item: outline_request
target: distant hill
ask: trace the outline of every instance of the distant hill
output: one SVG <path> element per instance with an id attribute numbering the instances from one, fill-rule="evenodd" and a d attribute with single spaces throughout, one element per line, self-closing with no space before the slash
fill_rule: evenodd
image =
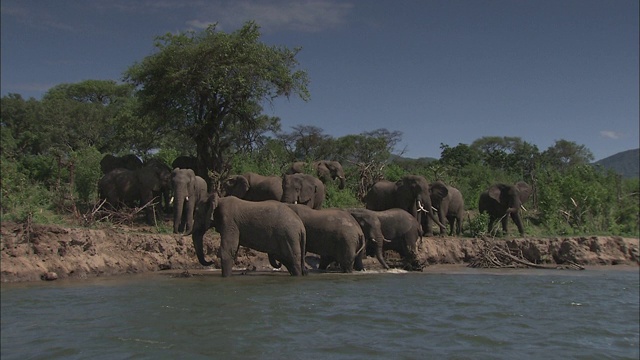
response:
<path id="1" fill-rule="evenodd" d="M 636 178 L 640 177 L 640 149 L 633 149 L 618 153 L 598 161 L 593 164 L 599 165 L 606 169 L 610 169 L 626 178 Z"/>

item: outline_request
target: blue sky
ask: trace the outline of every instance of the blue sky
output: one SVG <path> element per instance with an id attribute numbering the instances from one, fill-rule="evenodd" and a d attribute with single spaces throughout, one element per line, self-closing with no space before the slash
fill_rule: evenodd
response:
<path id="1" fill-rule="evenodd" d="M 440 157 L 440 142 L 452 146 L 471 143 L 482 136 L 516 136 L 545 150 L 559 139 L 571 140 L 592 150 L 596 160 L 639 146 L 639 2 L 635 0 L 327 0 L 232 0 L 127 0 L 93 1 L 1 0 L 1 94 L 18 93 L 25 97 L 40 98 L 51 86 L 91 79 L 121 79 L 126 68 L 154 52 L 153 37 L 167 33 L 201 29 L 216 21 L 222 31 L 232 32 L 248 20 L 256 20 L 263 32 L 263 43 L 303 48 L 298 57 L 302 68 L 309 73 L 311 100 L 279 100 L 264 112 L 281 118 L 284 131 L 296 125 L 312 125 L 322 128 L 326 134 L 336 137 L 384 128 L 404 134 L 398 148 L 408 157 Z"/>

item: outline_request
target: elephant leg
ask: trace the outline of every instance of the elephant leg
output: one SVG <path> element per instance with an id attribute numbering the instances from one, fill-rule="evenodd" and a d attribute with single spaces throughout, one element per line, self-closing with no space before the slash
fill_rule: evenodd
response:
<path id="1" fill-rule="evenodd" d="M 364 271 L 365 269 L 363 263 L 363 259 L 365 255 L 365 251 L 363 250 L 358 254 L 354 260 L 354 263 L 353 268 L 357 271 Z"/>
<path id="2" fill-rule="evenodd" d="M 516 225 L 521 236 L 524 236 L 524 230 L 521 218 L 517 212 L 514 212 L 510 214 L 512 219 Z"/>
<path id="3" fill-rule="evenodd" d="M 300 261 L 296 260 L 295 256 L 289 255 L 291 256 L 287 256 L 287 260 L 283 260 L 282 264 L 286 267 L 290 275 L 295 276 L 301 276 L 303 275 L 303 271 L 300 267 L 301 265 Z"/>
<path id="4" fill-rule="evenodd" d="M 504 235 L 507 235 L 508 233 L 508 221 L 509 217 L 505 216 L 504 215 L 501 219 L 501 223 Z"/>
<path id="5" fill-rule="evenodd" d="M 377 239 L 379 240 L 375 240 L 375 254 L 376 258 L 381 265 L 387 270 L 390 269 L 389 265 L 385 262 L 384 255 L 383 246 L 385 239 Z"/>
<path id="6" fill-rule="evenodd" d="M 488 224 L 488 228 L 487 232 L 490 234 L 492 233 L 493 229 L 496 219 L 494 216 L 490 215 Z"/>
<path id="7" fill-rule="evenodd" d="M 420 213 L 419 213 L 418 217 L 423 217 L 425 221 L 419 221 L 419 223 L 423 223 L 424 224 L 423 231 L 423 235 L 430 237 L 434 236 L 433 235 L 433 229 L 432 229 L 430 217 L 424 214 Z"/>
<path id="8" fill-rule="evenodd" d="M 326 256 L 321 256 L 320 259 L 318 267 L 319 270 L 327 270 L 328 266 L 335 260 L 332 257 L 328 256 L 324 255 Z"/>
<path id="9" fill-rule="evenodd" d="M 239 234 L 235 233 L 226 233 L 223 235 L 221 234 L 220 256 L 222 273 L 222 277 L 227 277 L 231 276 L 233 267 L 239 247 Z"/>

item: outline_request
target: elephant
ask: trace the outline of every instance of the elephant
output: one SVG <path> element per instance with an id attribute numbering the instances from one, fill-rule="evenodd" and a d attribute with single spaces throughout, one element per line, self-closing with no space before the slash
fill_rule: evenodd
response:
<path id="1" fill-rule="evenodd" d="M 134 206 L 138 204 L 142 206 L 153 202 L 154 195 L 162 191 L 163 189 L 171 186 L 170 179 L 170 173 L 165 174 L 164 171 L 153 166 L 148 166 L 135 170 L 130 170 L 119 168 L 113 170 L 100 179 L 98 185 L 100 199 L 103 199 L 113 207 L 117 209 L 123 205 L 130 206 Z M 148 224 L 154 225 L 154 212 L 155 206 L 146 207 L 146 220 Z"/>
<path id="2" fill-rule="evenodd" d="M 326 184 L 339 178 L 339 188 L 340 190 L 344 189 L 346 180 L 344 171 L 342 166 L 339 161 L 319 160 L 321 161 L 316 161 L 311 164 L 316 173 L 318 178 L 325 184 Z M 286 173 L 289 174 L 304 173 L 306 164 L 305 162 L 294 162 Z"/>
<path id="3" fill-rule="evenodd" d="M 131 170 L 136 170 L 143 167 L 143 163 L 136 155 L 130 154 L 119 157 L 110 154 L 106 154 L 100 161 L 101 172 L 105 175 L 113 170 L 117 168 L 121 168 Z"/>
<path id="4" fill-rule="evenodd" d="M 456 235 L 461 235 L 462 231 L 462 223 L 464 215 L 464 199 L 460 191 L 455 187 L 443 184 L 447 189 L 447 195 L 442 198 L 440 193 L 436 192 L 431 195 L 432 206 L 437 210 L 439 221 L 445 225 L 447 221 L 449 225 L 449 234 L 450 236 L 454 234 L 454 228 Z M 423 229 L 427 228 L 431 226 L 428 217 L 423 217 L 422 222 Z M 439 182 L 434 182 L 432 185 L 436 183 L 443 183 Z"/>
<path id="5" fill-rule="evenodd" d="M 380 225 L 370 224 L 371 227 L 380 226 L 380 231 L 383 238 L 375 241 L 375 249 L 376 257 L 381 256 L 377 259 L 387 270 L 389 267 L 382 256 L 384 250 L 391 250 L 399 253 L 403 260 L 404 268 L 408 270 L 421 270 L 422 266 L 418 263 L 417 256 L 417 241 L 422 238 L 420 225 L 416 219 L 406 211 L 398 208 L 394 208 L 380 211 L 376 211 L 359 208 L 347 209 L 360 222 L 369 222 L 372 215 L 378 219 Z"/>
<path id="6" fill-rule="evenodd" d="M 386 262 L 383 255 L 383 242 L 387 241 L 382 234 L 382 226 L 379 219 L 373 210 L 370 210 L 362 208 L 353 208 L 349 209 L 346 209 L 359 224 L 365 237 L 366 245 L 365 255 L 374 255 L 380 264 L 386 269 L 390 268 Z"/>
<path id="7" fill-rule="evenodd" d="M 154 192 L 154 197 L 158 196 L 161 200 L 164 211 L 167 214 L 171 212 L 171 192 L 172 188 L 171 183 L 171 168 L 162 161 L 158 159 L 153 158 L 144 162 L 144 167 L 152 167 L 156 170 L 158 174 L 161 179 L 162 186 L 160 191 Z"/>
<path id="8" fill-rule="evenodd" d="M 325 188 L 323 183 L 318 179 L 311 175 L 303 174 L 291 174 L 293 175 L 284 174 L 282 180 L 282 196 L 281 201 L 285 203 L 296 204 L 303 204 L 313 209 L 319 209 L 321 208 L 325 198 Z"/>
<path id="9" fill-rule="evenodd" d="M 364 198 L 366 208 L 371 210 L 380 211 L 395 208 L 399 208 L 408 212 L 421 224 L 422 211 L 438 225 L 443 233 L 445 226 L 437 219 L 433 213 L 431 201 L 431 195 L 435 193 L 442 197 L 446 196 L 447 192 L 447 187 L 440 183 L 429 184 L 423 176 L 417 175 L 406 175 L 394 183 L 387 180 L 381 180 L 375 183 L 369 190 Z M 428 236 L 434 235 L 430 227 L 426 229 L 423 229 L 423 233 Z"/>
<path id="10" fill-rule="evenodd" d="M 235 196 L 242 199 L 252 201 L 259 201 L 272 200 L 281 201 L 283 191 L 282 182 L 282 178 L 278 176 L 264 176 L 250 172 L 242 175 L 235 175 L 228 178 L 224 183 L 222 187 L 223 193 L 227 196 Z"/>
<path id="11" fill-rule="evenodd" d="M 191 235 L 193 227 L 194 215 L 196 204 L 204 202 L 208 199 L 207 186 L 205 180 L 195 174 L 192 169 L 185 169 L 175 168 L 171 174 L 171 181 L 174 194 L 173 205 L 174 224 L 173 233 L 182 233 L 185 235 Z"/>
<path id="12" fill-rule="evenodd" d="M 180 156 L 179 156 L 175 159 L 174 160 L 171 165 L 172 168 L 190 169 L 194 170 L 194 173 L 198 168 L 198 164 L 197 157 L 191 156 L 182 155 Z"/>
<path id="13" fill-rule="evenodd" d="M 340 209 L 325 209 L 315 210 L 301 204 L 286 204 L 300 217 L 305 227 L 307 236 L 306 251 L 310 252 L 321 256 L 320 269 L 324 271 L 333 260 L 339 263 L 342 272 L 350 273 L 354 268 L 359 271 L 364 269 L 361 261 L 365 246 L 365 238 L 360 226 L 348 212 Z"/>
<path id="14" fill-rule="evenodd" d="M 232 268 L 239 246 L 245 246 L 261 252 L 265 252 L 282 263 L 292 276 L 305 275 L 306 233 L 305 226 L 296 213 L 285 204 L 275 201 L 254 202 L 243 200 L 233 196 L 221 197 L 214 193 L 204 202 L 196 205 L 196 212 L 192 235 L 192 240 L 199 263 L 204 266 L 210 266 L 214 262 L 206 260 L 203 247 L 203 237 L 207 230 L 213 226 L 220 235 L 220 252 L 222 276 L 227 277 L 232 274 Z"/>
<path id="15" fill-rule="evenodd" d="M 521 236 L 524 236 L 524 230 L 521 218 L 519 214 L 519 209 L 524 208 L 523 204 L 527 201 L 532 192 L 532 187 L 522 180 L 513 185 L 498 183 L 493 185 L 486 191 L 481 194 L 479 200 L 479 213 L 489 213 L 489 218 L 488 231 L 492 232 L 494 222 L 500 218 L 503 232 L 506 236 L 508 232 L 507 226 L 509 214 L 516 225 Z"/>

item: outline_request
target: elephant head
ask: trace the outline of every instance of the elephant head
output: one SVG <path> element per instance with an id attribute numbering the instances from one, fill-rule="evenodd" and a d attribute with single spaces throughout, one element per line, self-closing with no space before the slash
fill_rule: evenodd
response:
<path id="1" fill-rule="evenodd" d="M 310 175 L 304 174 L 291 174 L 293 175 L 284 174 L 282 181 L 282 188 L 283 192 L 281 201 L 286 203 L 297 204 L 303 204 L 315 209 L 320 209 L 324 200 L 325 194 L 324 184 L 318 179 Z"/>
<path id="2" fill-rule="evenodd" d="M 315 166 L 317 170 L 318 177 L 323 183 L 327 183 L 330 180 L 334 180 L 339 179 L 339 189 L 344 189 L 345 185 L 345 174 L 341 164 L 337 161 L 322 160 L 315 163 Z"/>
<path id="3" fill-rule="evenodd" d="M 501 219 L 503 230 L 507 234 L 507 215 L 510 215 L 517 227 L 521 235 L 524 235 L 524 228 L 519 213 L 519 209 L 524 207 L 523 205 L 528 199 L 532 193 L 532 187 L 525 182 L 521 181 L 513 185 L 500 183 L 492 185 L 489 189 L 480 196 L 479 207 L 480 212 L 487 212 L 490 218 L 489 227 L 490 232 L 496 220 Z"/>
<path id="4" fill-rule="evenodd" d="M 421 217 L 423 213 L 436 223 L 444 233 L 444 226 L 434 214 L 431 199 L 432 195 L 443 198 L 447 195 L 448 191 L 444 184 L 437 182 L 430 185 L 424 177 L 417 175 L 407 175 L 396 182 L 396 201 L 400 206 L 399 207 L 404 209 L 410 213 L 421 223 Z M 430 229 L 422 229 L 429 235 L 431 234 Z"/>
<path id="5" fill-rule="evenodd" d="M 250 184 L 248 179 L 241 175 L 235 175 L 230 177 L 222 184 L 222 192 L 224 196 L 234 196 L 240 198 L 244 198 L 250 188 Z"/>

